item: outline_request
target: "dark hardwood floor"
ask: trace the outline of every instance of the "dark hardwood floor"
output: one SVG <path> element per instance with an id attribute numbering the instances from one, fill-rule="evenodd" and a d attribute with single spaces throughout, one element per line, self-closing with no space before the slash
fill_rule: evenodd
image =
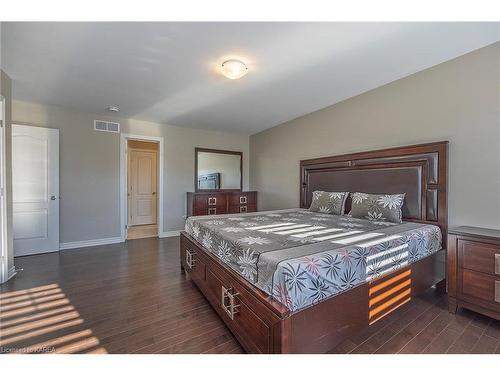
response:
<path id="1" fill-rule="evenodd" d="M 0 352 L 128 353 L 242 353 L 243 350 L 197 289 L 180 270 L 178 256 L 179 238 L 133 240 L 128 243 L 62 251 L 58 254 L 48 254 L 16 258 L 16 267 L 25 269 L 7 283 L 0 287 Z M 431 290 L 419 298 L 415 299 L 392 314 L 376 323 L 360 334 L 345 341 L 332 352 L 337 353 L 500 353 L 500 323 L 464 309 L 454 316 L 447 313 L 444 295 Z"/>

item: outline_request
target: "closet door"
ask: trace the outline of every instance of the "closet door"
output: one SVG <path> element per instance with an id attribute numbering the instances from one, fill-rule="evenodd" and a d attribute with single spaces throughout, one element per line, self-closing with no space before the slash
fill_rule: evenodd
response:
<path id="1" fill-rule="evenodd" d="M 13 216 L 14 248 L 14 255 L 18 256 L 57 251 L 59 250 L 59 129 L 53 129 L 20 125 L 12 125 L 12 132 Z"/>

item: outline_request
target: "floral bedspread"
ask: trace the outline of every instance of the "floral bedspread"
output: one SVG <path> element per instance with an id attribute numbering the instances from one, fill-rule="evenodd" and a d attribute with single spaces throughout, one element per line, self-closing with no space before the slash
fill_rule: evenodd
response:
<path id="1" fill-rule="evenodd" d="M 378 220 L 368 220 L 314 212 L 304 209 L 284 210 L 242 214 L 191 217 L 186 220 L 185 230 L 207 250 L 259 288 L 269 294 L 295 312 L 330 297 L 429 255 L 441 249 L 441 232 L 438 226 L 413 223 L 396 224 Z"/>

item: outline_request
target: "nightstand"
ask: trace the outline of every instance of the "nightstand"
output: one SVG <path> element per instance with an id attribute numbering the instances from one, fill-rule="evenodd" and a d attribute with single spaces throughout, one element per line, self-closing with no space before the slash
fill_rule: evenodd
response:
<path id="1" fill-rule="evenodd" d="M 463 226 L 450 229 L 448 240 L 447 266 L 448 272 L 448 305 L 450 313 L 455 313 L 458 307 L 463 307 L 500 320 L 500 230 Z"/>

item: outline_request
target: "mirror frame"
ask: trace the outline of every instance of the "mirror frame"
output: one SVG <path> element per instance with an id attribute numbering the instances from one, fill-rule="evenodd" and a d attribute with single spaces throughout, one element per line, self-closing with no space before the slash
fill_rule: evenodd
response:
<path id="1" fill-rule="evenodd" d="M 212 149 L 197 147 L 195 147 L 195 155 L 194 178 L 194 182 L 195 192 L 203 193 L 204 192 L 208 193 L 219 192 L 227 192 L 234 191 L 238 192 L 243 190 L 243 153 L 239 151 L 235 151 Z M 240 189 L 198 189 L 198 154 L 201 152 L 213 153 L 220 154 L 227 154 L 240 156 Z"/>

